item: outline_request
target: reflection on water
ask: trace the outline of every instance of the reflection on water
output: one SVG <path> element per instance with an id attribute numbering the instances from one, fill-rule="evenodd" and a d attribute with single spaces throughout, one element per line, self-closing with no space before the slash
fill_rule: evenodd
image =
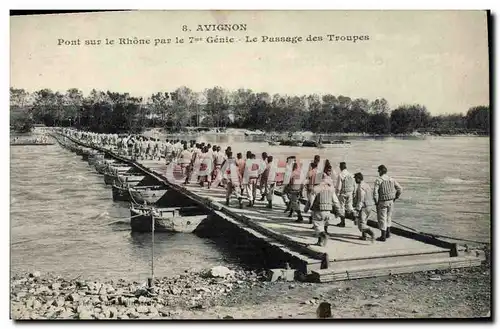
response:
<path id="1" fill-rule="evenodd" d="M 126 203 L 113 203 L 110 188 L 105 186 L 102 176 L 95 174 L 81 158 L 57 146 L 31 146 L 11 148 L 11 270 L 29 270 L 52 271 L 63 275 L 95 277 L 122 277 L 143 281 L 150 274 L 151 234 L 131 234 L 129 228 L 129 211 Z M 404 189 L 402 197 L 396 204 L 394 219 L 404 224 L 425 231 L 485 241 L 490 239 L 490 193 L 489 142 L 487 138 L 467 137 L 402 140 L 394 139 L 353 141 L 351 147 L 325 149 L 271 146 L 264 142 L 247 142 L 244 136 L 213 135 L 202 138 L 208 142 L 221 144 L 222 148 L 231 145 L 234 152 L 252 151 L 257 154 L 265 151 L 277 158 L 295 155 L 299 158 L 312 159 L 316 153 L 328 159 L 335 165 L 341 161 L 346 161 L 351 172 L 362 171 L 368 183 L 373 184 L 377 166 L 383 163 L 389 168 L 389 173 L 399 181 Z M 155 239 L 155 275 L 169 275 L 181 273 L 186 269 L 201 269 L 216 265 L 234 263 L 231 253 L 220 247 L 221 236 L 215 238 L 200 234 L 156 234 Z"/>

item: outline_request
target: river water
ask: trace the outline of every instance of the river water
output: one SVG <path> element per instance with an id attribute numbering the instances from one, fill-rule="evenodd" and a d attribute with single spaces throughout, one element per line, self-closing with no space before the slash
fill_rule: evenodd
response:
<path id="1" fill-rule="evenodd" d="M 55 146 L 11 146 L 11 270 L 15 272 L 36 270 L 77 277 L 145 279 L 149 276 L 151 257 L 151 234 L 131 234 L 128 222 L 129 215 L 128 204 L 112 202 L 111 188 L 105 186 L 102 177 L 91 170 L 87 163 L 73 153 Z M 386 164 L 390 173 L 403 187 L 402 198 L 397 201 L 393 220 L 422 231 L 482 241 L 490 241 L 490 166 L 489 139 L 480 137 L 446 137 L 404 140 L 396 138 L 353 140 L 351 146 L 325 149 L 270 146 L 263 142 L 250 142 L 243 136 L 212 136 L 203 137 L 207 141 L 232 146 L 233 151 L 245 153 L 250 150 L 257 154 L 265 151 L 276 158 L 292 155 L 312 159 L 316 153 L 336 166 L 341 161 L 346 161 L 350 172 L 362 172 L 371 186 L 376 177 L 378 164 Z M 229 251 L 209 237 L 201 237 L 194 234 L 157 234 L 155 238 L 155 272 L 157 276 L 179 274 L 188 269 L 202 269 L 217 265 L 230 265 L 237 261 Z"/>

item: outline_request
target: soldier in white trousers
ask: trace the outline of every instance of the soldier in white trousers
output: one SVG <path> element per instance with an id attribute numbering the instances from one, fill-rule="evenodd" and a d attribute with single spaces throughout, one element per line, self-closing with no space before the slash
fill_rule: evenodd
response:
<path id="1" fill-rule="evenodd" d="M 327 232 L 325 232 L 325 223 L 333 216 L 332 211 L 335 215 L 340 207 L 339 201 L 335 192 L 333 181 L 330 176 L 333 168 L 325 166 L 323 176 L 321 183 L 313 187 L 310 198 L 313 223 L 313 227 L 318 237 L 317 245 L 325 247 L 328 239 Z"/>
<path id="2" fill-rule="evenodd" d="M 339 214 L 341 221 L 337 226 L 342 227 L 346 227 L 345 220 L 346 217 L 353 217 L 354 213 L 353 204 L 353 199 L 355 188 L 355 181 L 353 176 L 348 172 L 347 167 L 345 162 L 341 162 L 339 166 L 340 170 L 340 174 L 338 176 L 336 188 L 338 197 L 340 204 L 340 209 Z"/>
<path id="3" fill-rule="evenodd" d="M 374 201 L 377 208 L 377 215 L 379 226 L 381 233 L 380 237 L 376 240 L 383 242 L 390 237 L 390 231 L 392 224 L 393 202 L 398 199 L 402 192 L 402 188 L 396 180 L 387 175 L 387 169 L 384 165 L 380 165 L 378 168 L 379 177 L 375 181 L 373 192 Z"/>
<path id="4" fill-rule="evenodd" d="M 362 234 L 361 239 L 363 240 L 367 240 L 369 234 L 372 243 L 374 239 L 374 233 L 367 225 L 367 221 L 372 211 L 374 203 L 373 198 L 373 193 L 371 187 L 367 183 L 363 181 L 363 177 L 362 173 L 357 173 L 353 176 L 355 180 L 358 185 L 355 196 L 354 201 L 356 217 L 357 224 L 358 228 Z"/>

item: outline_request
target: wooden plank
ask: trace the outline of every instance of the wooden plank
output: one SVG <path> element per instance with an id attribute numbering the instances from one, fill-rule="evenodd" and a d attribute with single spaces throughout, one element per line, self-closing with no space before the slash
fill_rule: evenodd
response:
<path id="1" fill-rule="evenodd" d="M 364 278 L 390 275 L 408 273 L 436 270 L 444 270 L 456 268 L 479 266 L 482 260 L 477 257 L 462 257 L 458 256 L 428 261 L 424 261 L 415 263 L 403 262 L 399 262 L 392 264 L 386 264 L 383 266 L 364 267 L 366 268 L 358 267 L 339 269 L 335 270 L 331 268 L 324 270 L 312 271 L 312 280 L 319 282 L 326 282 Z"/>

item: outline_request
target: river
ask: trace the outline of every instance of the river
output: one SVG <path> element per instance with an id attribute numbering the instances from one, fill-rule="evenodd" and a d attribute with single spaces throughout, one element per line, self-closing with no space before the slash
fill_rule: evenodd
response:
<path id="1" fill-rule="evenodd" d="M 38 270 L 72 277 L 124 278 L 144 281 L 150 274 L 151 234 L 131 234 L 128 225 L 129 212 L 127 203 L 113 203 L 110 188 L 105 186 L 102 177 L 93 172 L 87 163 L 73 153 L 55 146 L 11 146 L 11 268 L 13 272 Z M 336 166 L 345 160 L 351 173 L 361 171 L 371 186 L 376 177 L 378 164 L 386 164 L 390 173 L 403 187 L 402 198 L 396 202 L 393 220 L 422 231 L 482 241 L 490 241 L 490 139 L 481 137 L 447 137 L 416 139 L 353 139 L 351 146 L 325 149 L 270 146 L 263 142 L 250 142 L 243 136 L 212 136 L 204 136 L 205 141 L 220 143 L 224 147 L 231 144 L 233 151 L 245 153 L 248 149 L 259 155 L 263 150 L 277 158 L 293 155 L 311 160 L 316 153 Z M 238 262 L 227 248 L 222 247 L 212 239 L 191 234 L 157 234 L 155 238 L 155 272 L 157 276 L 179 274 L 188 269 L 202 269 L 217 265 L 230 265 Z"/>

